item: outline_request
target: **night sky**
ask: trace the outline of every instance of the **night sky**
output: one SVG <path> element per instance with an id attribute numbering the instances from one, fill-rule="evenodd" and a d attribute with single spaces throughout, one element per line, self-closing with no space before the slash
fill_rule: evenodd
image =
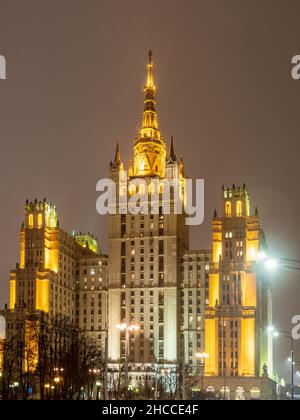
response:
<path id="1" fill-rule="evenodd" d="M 141 121 L 147 52 L 150 47 L 154 54 L 160 128 L 167 142 L 174 135 L 176 155 L 183 155 L 188 178 L 205 178 L 205 224 L 191 230 L 191 245 L 193 249 L 211 247 L 211 218 L 215 207 L 220 208 L 221 186 L 246 183 L 250 193 L 252 211 L 258 205 L 271 253 L 278 256 L 300 259 L 299 131 L 300 81 L 291 79 L 291 57 L 300 53 L 300 1 L 252 0 L 166 0 L 162 1 L 78 0 L 0 0 L 0 53 L 7 59 L 7 81 L 0 81 L 0 169 L 1 183 L 0 304 L 7 302 L 9 270 L 15 266 L 19 251 L 19 232 L 23 217 L 25 199 L 45 198 L 57 205 L 61 227 L 67 230 L 92 231 L 98 236 L 102 250 L 106 251 L 106 221 L 96 213 L 96 182 L 108 173 L 109 161 L 113 158 L 116 141 L 120 142 L 122 158 L 126 165 L 132 156 L 133 140 Z M 290 329 L 292 315 L 300 314 L 300 273 L 280 270 L 271 274 L 274 296 L 274 326 Z M 283 374 L 288 374 L 288 341 L 279 338 L 275 353 L 278 370 Z M 300 361 L 300 342 L 296 342 L 297 356 Z"/>

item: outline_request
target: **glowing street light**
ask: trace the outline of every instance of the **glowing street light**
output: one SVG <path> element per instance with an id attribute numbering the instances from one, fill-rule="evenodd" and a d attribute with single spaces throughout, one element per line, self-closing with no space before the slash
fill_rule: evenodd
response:
<path id="1" fill-rule="evenodd" d="M 203 391 L 204 387 L 204 379 L 205 361 L 208 357 L 209 359 L 209 354 L 208 354 L 204 352 L 200 352 L 195 354 L 196 358 L 200 360 L 201 374 L 201 391 Z"/>
<path id="2" fill-rule="evenodd" d="M 268 331 L 273 337 L 277 338 L 281 336 L 290 340 L 291 344 L 291 353 L 290 351 L 291 356 L 288 360 L 291 365 L 291 399 L 294 400 L 294 368 L 295 364 L 294 357 L 294 342 L 293 335 L 288 332 L 282 331 L 278 331 L 272 326 L 268 326 Z"/>
<path id="3" fill-rule="evenodd" d="M 129 359 L 129 332 L 135 332 L 139 330 L 139 326 L 135 324 L 132 324 L 122 323 L 115 326 L 121 331 L 125 331 L 125 386 L 126 398 L 127 400 L 128 391 L 128 387 L 129 383 L 128 376 L 129 371 L 128 367 Z"/>
<path id="4" fill-rule="evenodd" d="M 257 259 L 260 261 L 263 261 L 267 259 L 268 258 L 266 253 L 263 251 L 259 251 L 257 255 Z"/>
<path id="5" fill-rule="evenodd" d="M 272 271 L 278 268 L 279 266 L 278 260 L 277 260 L 273 258 L 268 258 L 264 260 L 265 265 L 268 270 Z"/>

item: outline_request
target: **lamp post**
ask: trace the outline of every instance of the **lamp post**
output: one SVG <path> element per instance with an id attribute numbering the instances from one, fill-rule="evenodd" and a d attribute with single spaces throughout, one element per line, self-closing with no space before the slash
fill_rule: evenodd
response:
<path id="1" fill-rule="evenodd" d="M 294 340 L 292 334 L 288 332 L 280 330 L 278 331 L 273 327 L 272 326 L 268 328 L 270 334 L 275 338 L 277 338 L 281 336 L 290 340 L 291 348 L 290 356 L 291 368 L 291 400 L 294 400 L 294 368 L 295 364 L 294 357 Z"/>
<path id="2" fill-rule="evenodd" d="M 201 353 L 196 353 L 196 358 L 200 360 L 201 376 L 201 390 L 203 393 L 204 385 L 204 378 L 205 360 L 210 356 L 207 353 L 203 352 Z"/>
<path id="3" fill-rule="evenodd" d="M 127 400 L 128 398 L 128 392 L 129 380 L 128 375 L 129 371 L 128 367 L 129 363 L 129 333 L 137 331 L 139 327 L 140 326 L 133 324 L 122 323 L 117 325 L 117 328 L 121 331 L 125 331 L 125 365 L 124 363 L 125 371 L 125 396 Z"/>
<path id="4" fill-rule="evenodd" d="M 300 260 L 285 258 L 281 257 L 277 259 L 268 257 L 264 252 L 258 252 L 258 260 L 264 263 L 266 268 L 272 271 L 278 268 L 288 269 L 291 270 L 300 271 Z M 294 340 L 292 334 L 288 332 L 284 331 L 276 331 L 273 327 L 269 327 L 269 331 L 273 337 L 277 337 L 280 335 L 290 340 L 291 346 L 291 399 L 294 400 L 294 368 L 295 364 L 294 359 Z"/>

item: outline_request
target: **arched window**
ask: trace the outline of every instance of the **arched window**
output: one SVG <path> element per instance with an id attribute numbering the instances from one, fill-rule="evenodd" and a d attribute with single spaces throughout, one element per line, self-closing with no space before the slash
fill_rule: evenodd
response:
<path id="1" fill-rule="evenodd" d="M 239 217 L 243 216 L 242 215 L 242 203 L 239 199 L 239 201 L 237 201 L 236 206 L 236 215 Z"/>
<path id="2" fill-rule="evenodd" d="M 225 212 L 227 217 L 230 217 L 231 215 L 231 202 L 229 201 L 227 201 L 225 205 Z"/>
<path id="3" fill-rule="evenodd" d="M 149 193 L 151 194 L 155 194 L 155 187 L 154 183 L 150 183 L 149 188 Z"/>
<path id="4" fill-rule="evenodd" d="M 206 392 L 212 394 L 216 393 L 215 392 L 215 390 L 213 386 L 209 386 L 206 388 Z"/>
<path id="5" fill-rule="evenodd" d="M 251 400 L 260 400 L 261 393 L 259 388 L 258 387 L 254 387 L 252 388 L 251 388 L 250 392 L 250 396 Z"/>
<path id="6" fill-rule="evenodd" d="M 220 395 L 221 399 L 226 400 L 230 400 L 230 389 L 227 385 L 226 387 L 223 386 L 220 391 Z"/>
<path id="7" fill-rule="evenodd" d="M 39 214 L 38 215 L 38 228 L 42 228 L 43 222 L 43 217 L 41 213 Z"/>
<path id="8" fill-rule="evenodd" d="M 33 214 L 30 214 L 28 218 L 28 222 L 29 228 L 33 228 L 34 223 L 34 219 Z"/>
<path id="9" fill-rule="evenodd" d="M 236 400 L 245 400 L 245 391 L 243 387 L 237 387 L 236 390 Z"/>

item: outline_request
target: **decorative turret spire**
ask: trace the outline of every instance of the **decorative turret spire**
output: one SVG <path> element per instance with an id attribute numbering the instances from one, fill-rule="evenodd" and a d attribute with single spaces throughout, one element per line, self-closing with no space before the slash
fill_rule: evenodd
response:
<path id="1" fill-rule="evenodd" d="M 117 143 L 116 148 L 115 157 L 113 162 L 111 162 L 111 167 L 118 168 L 121 166 L 121 158 L 119 146 L 119 143 Z"/>
<path id="2" fill-rule="evenodd" d="M 169 149 L 169 153 L 168 160 L 174 162 L 176 162 L 176 156 L 174 151 L 174 147 L 173 136 L 171 136 L 171 140 Z"/>
<path id="3" fill-rule="evenodd" d="M 119 147 L 119 143 L 117 143 L 115 157 L 114 163 L 119 164 L 121 163 L 121 159 Z"/>

